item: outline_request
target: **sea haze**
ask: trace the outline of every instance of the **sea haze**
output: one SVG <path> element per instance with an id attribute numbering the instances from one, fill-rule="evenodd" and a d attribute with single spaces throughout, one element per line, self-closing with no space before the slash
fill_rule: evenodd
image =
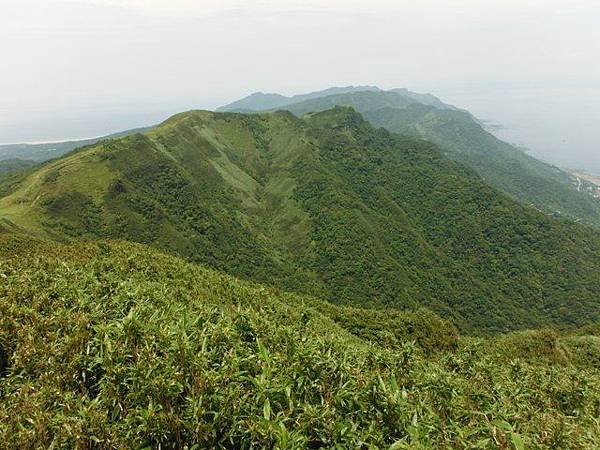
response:
<path id="1" fill-rule="evenodd" d="M 538 87 L 508 86 L 466 86 L 441 89 L 437 92 L 443 100 L 467 109 L 489 126 L 489 130 L 501 139 L 527 149 L 529 153 L 538 158 L 565 168 L 584 170 L 596 174 L 600 174 L 600 86 L 576 87 L 554 87 L 546 85 Z"/>

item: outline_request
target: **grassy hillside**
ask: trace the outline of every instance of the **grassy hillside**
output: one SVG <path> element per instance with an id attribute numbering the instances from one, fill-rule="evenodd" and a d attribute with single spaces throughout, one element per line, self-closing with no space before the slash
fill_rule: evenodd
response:
<path id="1" fill-rule="evenodd" d="M 499 140 L 485 130 L 468 112 L 459 110 L 428 94 L 418 94 L 402 89 L 393 89 L 389 91 L 374 90 L 334 94 L 328 92 L 308 99 L 288 98 L 288 103 L 284 104 L 285 98 L 276 104 L 268 104 L 261 108 L 259 103 L 253 104 L 254 110 L 285 109 L 299 116 L 310 112 L 327 110 L 337 105 L 350 106 L 362 114 L 372 125 L 384 127 L 390 131 L 408 134 L 436 143 L 451 158 L 472 168 L 489 183 L 527 206 L 533 206 L 547 213 L 583 221 L 594 226 L 600 226 L 600 201 L 587 191 L 580 192 L 572 174 L 531 157 L 521 150 Z M 229 109 L 235 110 L 235 102 Z"/>
<path id="2" fill-rule="evenodd" d="M 0 225 L 5 231 L 20 232 L 60 240 L 75 238 L 116 238 L 148 244 L 234 275 L 324 298 L 338 304 L 408 308 L 424 305 L 450 319 L 463 330 L 476 333 L 552 325 L 570 327 L 596 321 L 599 313 L 600 238 L 592 230 L 553 219 L 520 205 L 488 186 L 472 171 L 445 158 L 433 144 L 374 129 L 350 108 L 336 108 L 301 120 L 286 112 L 258 115 L 225 114 L 197 111 L 177 115 L 148 133 L 107 141 L 78 151 L 22 175 L 10 177 L 0 186 Z"/>
<path id="3" fill-rule="evenodd" d="M 563 337 L 551 331 L 523 332 L 488 339 L 458 338 L 452 326 L 424 311 L 392 314 L 344 308 L 235 279 L 136 244 L 102 242 L 66 246 L 4 234 L 0 238 L 0 448 L 397 448 L 546 448 L 550 449 L 597 448 L 600 443 L 600 345 L 596 327 Z"/>

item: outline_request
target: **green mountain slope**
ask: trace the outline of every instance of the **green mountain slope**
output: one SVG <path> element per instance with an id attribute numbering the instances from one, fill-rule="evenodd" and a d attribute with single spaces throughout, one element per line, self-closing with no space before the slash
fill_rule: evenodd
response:
<path id="1" fill-rule="evenodd" d="M 10 173 L 26 169 L 31 167 L 35 165 L 35 161 L 30 160 L 26 160 L 15 158 L 10 158 L 12 159 L 0 160 L 0 177 L 3 177 Z"/>
<path id="2" fill-rule="evenodd" d="M 487 182 L 522 202 L 547 212 L 582 220 L 594 225 L 600 225 L 600 201 L 587 193 L 579 192 L 571 174 L 554 166 L 544 163 L 501 141 L 485 130 L 468 114 L 458 111 L 441 110 L 419 105 L 411 105 L 403 110 L 387 108 L 379 110 L 372 110 L 365 113 L 365 118 L 375 125 L 385 127 L 391 131 L 415 135 L 440 145 L 448 156 L 475 169 Z"/>
<path id="3" fill-rule="evenodd" d="M 459 110 L 459 109 L 451 105 L 447 104 L 443 102 L 438 98 L 430 94 L 424 94 L 412 92 L 405 88 L 396 88 L 388 91 L 393 92 L 415 100 L 419 104 L 430 106 L 434 107 L 438 109 L 442 109 Z"/>
<path id="4" fill-rule="evenodd" d="M 596 321 L 600 309 L 599 294 L 600 240 L 595 231 L 553 219 L 520 205 L 488 186 L 472 171 L 445 158 L 433 144 L 374 129 L 350 108 L 338 108 L 299 119 L 287 112 L 247 115 L 196 111 L 177 115 L 148 133 L 100 143 L 46 164 L 22 176 L 9 177 L 0 187 L 0 223 L 5 231 L 22 232 L 62 240 L 70 238 L 116 238 L 149 244 L 235 275 L 325 298 L 335 303 L 410 308 L 424 305 L 449 318 L 463 330 L 478 332 L 553 325 L 570 326 Z"/>
<path id="5" fill-rule="evenodd" d="M 278 107 L 278 109 L 285 109 L 300 117 L 306 113 L 323 111 L 338 106 L 342 106 L 351 107 L 359 112 L 366 111 L 388 107 L 391 108 L 404 108 L 416 102 L 413 98 L 407 97 L 395 92 L 376 92 L 365 91 L 360 92 L 326 96 Z"/>
<path id="6" fill-rule="evenodd" d="M 451 326 L 425 311 L 395 314 L 345 308 L 237 280 L 137 244 L 101 242 L 67 246 L 0 234 L 0 448 L 228 448 L 235 449 L 258 448 L 597 448 L 599 444 L 600 347 L 598 335 L 560 336 L 550 331 L 525 332 L 488 339 L 458 338 Z"/>
<path id="7" fill-rule="evenodd" d="M 476 170 L 487 182 L 528 206 L 533 206 L 545 212 L 583 221 L 600 227 L 600 201 L 587 191 L 579 191 L 573 176 L 568 172 L 529 156 L 521 150 L 499 140 L 485 130 L 472 115 L 444 103 L 435 97 L 424 94 L 416 94 L 404 89 L 394 89 L 389 91 L 364 91 L 325 95 L 301 101 L 290 98 L 287 104 L 280 103 L 262 108 L 257 103 L 255 110 L 286 109 L 299 116 L 314 111 L 323 111 L 337 105 L 350 106 L 362 114 L 372 125 L 384 127 L 390 131 L 408 134 L 434 142 L 451 158 L 461 162 Z"/>

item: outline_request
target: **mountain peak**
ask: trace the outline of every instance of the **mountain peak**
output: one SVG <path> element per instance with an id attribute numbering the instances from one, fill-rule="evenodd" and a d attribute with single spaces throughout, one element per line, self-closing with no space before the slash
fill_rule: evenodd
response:
<path id="1" fill-rule="evenodd" d="M 322 111 L 307 113 L 302 117 L 311 125 L 320 128 L 325 128 L 340 129 L 338 128 L 354 129 L 359 126 L 367 124 L 366 122 L 360 113 L 358 113 L 352 106 L 345 106 L 337 105 L 329 109 Z"/>
<path id="2" fill-rule="evenodd" d="M 217 112 L 249 112 L 268 109 L 273 109 L 286 104 L 289 102 L 289 98 L 280 94 L 274 93 L 255 92 L 239 100 L 224 106 L 217 108 Z"/>
<path id="3" fill-rule="evenodd" d="M 399 88 L 388 90 L 384 90 L 376 86 L 368 85 L 350 85 L 341 87 L 337 86 L 318 91 L 290 96 L 286 96 L 275 93 L 255 92 L 237 101 L 221 107 L 217 108 L 217 111 L 224 112 L 230 111 L 243 112 L 254 112 L 277 109 L 285 106 L 286 108 L 291 106 L 326 98 L 332 98 L 336 96 L 348 96 L 356 94 L 378 93 L 388 97 L 397 96 L 396 103 L 401 102 L 403 107 L 410 103 L 418 103 L 440 109 L 458 109 L 443 102 L 438 98 L 430 94 L 422 94 L 411 91 L 405 88 Z"/>

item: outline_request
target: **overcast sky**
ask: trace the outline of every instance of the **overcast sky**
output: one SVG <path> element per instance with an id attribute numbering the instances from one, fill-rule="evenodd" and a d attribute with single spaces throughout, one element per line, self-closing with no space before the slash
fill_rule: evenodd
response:
<path id="1" fill-rule="evenodd" d="M 600 92 L 600 1 L 596 0 L 446 0 L 368 0 L 279 1 L 155 0 L 0 0 L 0 142 L 35 141 L 90 136 L 156 122 L 177 111 L 193 108 L 213 108 L 255 91 L 275 91 L 291 94 L 324 88 L 332 85 L 373 84 L 384 88 L 399 87 L 432 92 L 462 105 L 460 93 L 470 91 L 463 102 L 473 103 L 473 89 L 480 91 L 517 88 L 584 89 Z"/>

